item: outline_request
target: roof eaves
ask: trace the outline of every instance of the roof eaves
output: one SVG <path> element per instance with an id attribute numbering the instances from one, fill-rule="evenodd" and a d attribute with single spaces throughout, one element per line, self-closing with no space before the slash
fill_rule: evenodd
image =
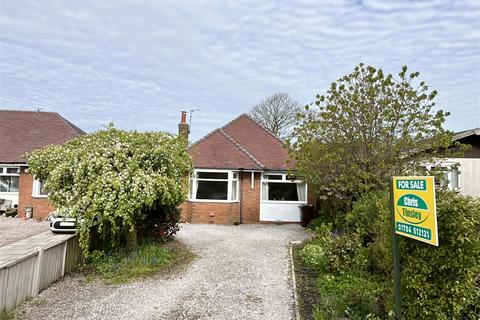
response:
<path id="1" fill-rule="evenodd" d="M 84 131 L 80 128 L 75 125 L 74 124 L 63 117 L 58 113 L 54 113 L 69 126 L 77 133 L 83 135 L 81 134 L 85 134 L 85 131 Z"/>
<path id="2" fill-rule="evenodd" d="M 456 133 L 453 137 L 453 140 L 458 140 L 469 136 L 476 135 L 480 135 L 480 128 L 476 128 L 474 129 L 468 130 Z"/>
<path id="3" fill-rule="evenodd" d="M 222 134 L 223 135 L 229 140 L 239 149 L 248 157 L 261 168 L 265 168 L 266 166 L 262 164 L 259 160 L 244 147 L 236 141 L 230 136 L 222 129 L 219 129 Z"/>

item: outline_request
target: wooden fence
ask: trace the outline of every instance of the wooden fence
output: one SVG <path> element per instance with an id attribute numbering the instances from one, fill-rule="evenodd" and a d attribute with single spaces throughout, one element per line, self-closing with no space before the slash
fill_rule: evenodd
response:
<path id="1" fill-rule="evenodd" d="M 73 236 L 63 241 L 49 246 L 36 248 L 34 251 L 10 263 L 0 266 L 0 312 L 8 312 L 29 298 L 38 296 L 39 292 L 46 288 L 53 282 L 64 276 L 64 274 L 70 272 L 82 259 L 81 251 L 76 237 Z"/>

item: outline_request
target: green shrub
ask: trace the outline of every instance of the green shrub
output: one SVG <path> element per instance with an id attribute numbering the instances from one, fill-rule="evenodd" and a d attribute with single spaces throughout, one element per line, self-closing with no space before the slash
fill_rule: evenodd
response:
<path id="1" fill-rule="evenodd" d="M 437 211 L 439 248 L 405 237 L 400 237 L 400 250 L 403 309 L 405 319 L 462 319 L 475 319 L 479 313 L 475 303 L 479 301 L 480 289 L 473 281 L 480 272 L 480 201 L 472 198 L 463 196 L 451 191 L 438 190 L 437 195 Z M 392 281 L 391 228 L 388 192 L 379 191 L 367 194 L 353 205 L 352 210 L 346 217 L 348 232 L 353 236 L 357 235 L 362 238 L 365 249 L 364 253 L 368 261 L 367 269 L 370 273 L 385 277 L 385 281 Z"/>
<path id="2" fill-rule="evenodd" d="M 402 237 L 400 244 L 401 256 L 403 311 L 406 319 L 461 319 L 462 315 L 467 319 L 479 319 L 478 306 L 475 308 L 475 301 L 479 301 L 480 288 L 475 283 L 475 278 L 480 272 L 480 201 L 469 197 L 462 196 L 454 192 L 440 191 L 437 194 L 437 212 L 439 247 L 435 247 L 410 239 Z"/>
<path id="3" fill-rule="evenodd" d="M 318 304 L 314 313 L 314 319 L 338 319 L 342 318 L 353 319 L 363 319 L 386 318 L 388 311 L 392 309 L 391 302 L 391 292 L 382 280 L 363 274 L 359 275 L 353 273 L 337 276 L 325 274 L 318 278 L 318 291 L 319 295 Z"/>
<path id="4" fill-rule="evenodd" d="M 306 244 L 300 252 L 300 256 L 304 264 L 321 272 L 326 272 L 336 274 L 342 274 L 347 273 L 351 270 L 361 271 L 365 269 L 367 261 L 365 254 L 365 250 L 362 246 L 360 239 L 357 235 L 343 234 L 345 235 L 334 235 L 331 230 L 332 224 L 320 226 L 317 230 L 317 235 L 310 243 Z"/>
<path id="5" fill-rule="evenodd" d="M 353 204 L 352 211 L 346 215 L 346 226 L 347 232 L 358 235 L 362 240 L 363 244 L 366 248 L 365 251 L 368 262 L 368 270 L 373 273 L 382 275 L 391 279 L 392 263 L 391 226 L 389 204 L 389 193 L 385 190 L 381 189 L 366 194 Z"/>

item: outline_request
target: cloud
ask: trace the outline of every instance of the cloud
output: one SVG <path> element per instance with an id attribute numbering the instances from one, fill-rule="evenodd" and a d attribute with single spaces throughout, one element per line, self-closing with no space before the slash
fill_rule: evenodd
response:
<path id="1" fill-rule="evenodd" d="M 77 2 L 53 1 L 2 1 L 0 27 L 0 108 L 41 109 L 59 112 L 85 130 L 92 131 L 109 122 L 126 129 L 176 131 L 180 110 L 202 109 L 194 114 L 193 139 L 198 138 L 249 109 L 253 104 L 276 92 L 288 92 L 301 103 L 310 103 L 317 93 L 325 92 L 331 82 L 352 70 L 355 64 L 363 62 L 397 73 L 404 64 L 420 72 L 431 88 L 439 89 L 437 105 L 453 113 L 446 125 L 455 131 L 480 126 L 480 3 L 476 1 L 321 1 L 276 2 L 272 1 L 153 1 Z"/>

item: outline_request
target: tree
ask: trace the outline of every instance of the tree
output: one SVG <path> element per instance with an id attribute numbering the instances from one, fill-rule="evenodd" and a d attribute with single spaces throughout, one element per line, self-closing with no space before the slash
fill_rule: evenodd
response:
<path id="1" fill-rule="evenodd" d="M 441 157 L 443 152 L 452 144 L 452 133 L 442 128 L 448 114 L 440 110 L 434 112 L 436 90 L 430 91 L 424 81 L 418 82 L 419 72 L 408 73 L 405 65 L 396 80 L 391 74 L 385 75 L 382 70 L 359 64 L 352 73 L 332 83 L 326 95 L 318 95 L 314 104 L 309 105 L 299 118 L 293 134 L 297 139 L 290 144 L 290 153 L 296 160 L 296 166 L 303 178 L 313 184 L 319 195 L 328 196 L 352 200 L 367 191 L 387 185 L 389 176 L 411 172 L 423 161 L 430 161 L 436 157 Z"/>
<path id="2" fill-rule="evenodd" d="M 96 223 L 96 229 L 100 235 L 109 234 L 114 247 L 126 239 L 129 249 L 136 249 L 138 228 L 143 223 L 152 223 L 151 219 L 162 217 L 166 219 L 176 212 L 176 207 L 185 200 L 188 192 L 188 182 L 186 178 L 192 169 L 192 162 L 186 151 L 186 140 L 161 132 L 128 132 L 110 128 L 79 137 L 59 146 L 50 146 L 27 154 L 29 172 L 44 182 L 49 195 L 49 199 L 59 211 L 77 219 L 79 240 L 84 253 L 88 254 L 91 226 Z"/>
<path id="3" fill-rule="evenodd" d="M 291 97 L 286 93 L 277 93 L 272 96 L 264 100 L 251 108 L 250 115 L 271 132 L 278 137 L 282 139 L 286 138 L 295 123 L 297 113 L 301 111 L 299 104 L 291 99 Z"/>

